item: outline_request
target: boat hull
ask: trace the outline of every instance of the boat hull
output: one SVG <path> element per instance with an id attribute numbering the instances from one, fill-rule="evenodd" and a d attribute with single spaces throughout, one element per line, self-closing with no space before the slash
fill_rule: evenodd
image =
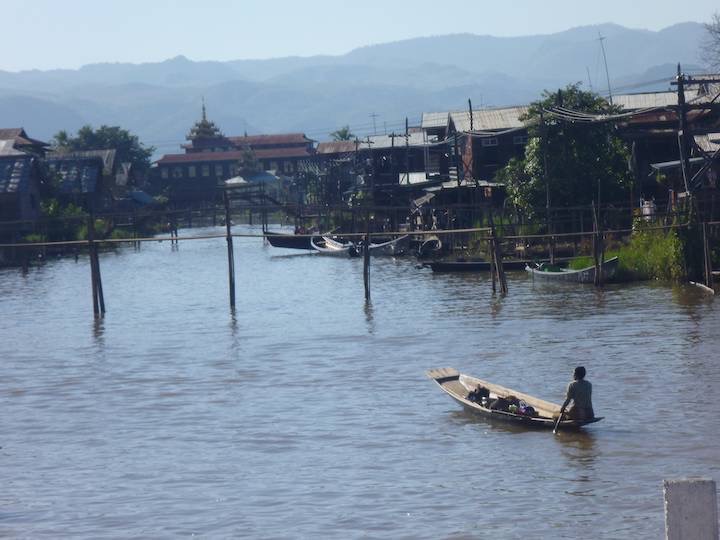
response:
<path id="1" fill-rule="evenodd" d="M 265 234 L 265 236 L 271 246 L 279 248 L 309 250 L 313 250 L 310 240 L 312 239 L 308 236 L 297 236 L 293 234 L 289 234 L 274 232 L 269 232 Z"/>
<path id="2" fill-rule="evenodd" d="M 491 263 L 487 261 L 436 261 L 425 264 L 429 266 L 433 272 L 439 273 L 452 272 L 487 272 L 491 270 Z M 522 270 L 526 268 L 528 261 L 507 260 L 509 261 L 503 261 L 503 269 L 509 271 L 518 270 Z"/>

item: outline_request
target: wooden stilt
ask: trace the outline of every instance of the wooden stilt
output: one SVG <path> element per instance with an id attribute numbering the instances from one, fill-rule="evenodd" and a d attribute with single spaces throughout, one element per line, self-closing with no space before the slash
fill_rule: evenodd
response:
<path id="1" fill-rule="evenodd" d="M 366 232 L 363 243 L 363 273 L 365 296 L 366 301 L 370 301 L 370 224 L 369 211 L 366 215 Z"/>
<path id="2" fill-rule="evenodd" d="M 87 230 L 87 234 L 91 274 L 91 285 L 93 301 L 93 312 L 96 317 L 104 315 L 105 311 L 105 307 L 103 291 L 99 263 L 98 249 L 95 240 L 95 231 L 94 227 L 95 221 L 92 211 L 88 217 Z"/>
<path id="3" fill-rule="evenodd" d="M 498 240 L 492 214 L 491 212 L 489 215 L 489 222 L 491 229 L 492 266 L 494 267 L 499 282 L 501 294 L 506 295 L 508 292 L 507 282 L 503 267 L 501 250 L 499 241 Z M 493 278 L 493 292 L 495 292 L 495 283 Z"/>
<path id="4" fill-rule="evenodd" d="M 707 223 L 703 222 L 702 226 L 703 236 L 704 258 L 704 263 L 705 285 L 709 288 L 713 289 L 712 264 L 711 253 L 710 251 L 707 230 Z"/>
<path id="5" fill-rule="evenodd" d="M 232 233 L 231 228 L 231 217 L 229 197 L 227 191 L 224 191 L 223 195 L 224 199 L 225 213 L 226 235 L 228 258 L 228 271 L 229 289 L 230 305 L 232 310 L 234 310 L 236 305 L 235 290 L 234 254 Z"/>

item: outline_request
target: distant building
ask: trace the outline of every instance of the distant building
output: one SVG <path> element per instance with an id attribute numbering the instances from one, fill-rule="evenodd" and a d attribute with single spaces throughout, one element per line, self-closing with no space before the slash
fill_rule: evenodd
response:
<path id="1" fill-rule="evenodd" d="M 59 155 L 55 154 L 45 160 L 50 182 L 56 183 L 58 198 L 65 203 L 72 203 L 90 210 L 98 211 L 109 207 L 112 201 L 108 187 L 105 183 L 104 169 L 105 165 L 101 156 L 97 155 L 78 156 L 74 155 Z"/>
<path id="2" fill-rule="evenodd" d="M 38 157 L 20 152 L 14 155 L 0 154 L 0 221 L 34 221 L 40 216 L 40 197 L 41 173 Z M 20 227 L 12 226 L 13 230 L 23 230 L 22 224 Z"/>
<path id="3" fill-rule="evenodd" d="M 268 171 L 277 176 L 294 176 L 301 168 L 301 162 L 314 156 L 313 141 L 301 133 L 226 137 L 215 124 L 207 119 L 206 109 L 203 103 L 201 120 L 194 125 L 187 136 L 188 144 L 182 146 L 186 153 L 165 155 L 155 163 L 155 176 L 162 188 L 168 187 L 172 202 L 187 203 L 216 200 L 217 188 L 224 185 L 225 181 L 243 174 L 248 176 Z"/>
<path id="4" fill-rule="evenodd" d="M 29 137 L 23 128 L 0 128 L 0 156 L 15 155 L 32 155 L 36 157 L 43 157 L 49 144 Z"/>

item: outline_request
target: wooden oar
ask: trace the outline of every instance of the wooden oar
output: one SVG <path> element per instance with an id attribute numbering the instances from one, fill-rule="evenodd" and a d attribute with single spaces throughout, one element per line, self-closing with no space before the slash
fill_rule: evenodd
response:
<path id="1" fill-rule="evenodd" d="M 561 421 L 564 414 L 564 412 L 561 412 L 556 422 L 553 430 L 553 434 L 557 434 L 559 425 Z"/>

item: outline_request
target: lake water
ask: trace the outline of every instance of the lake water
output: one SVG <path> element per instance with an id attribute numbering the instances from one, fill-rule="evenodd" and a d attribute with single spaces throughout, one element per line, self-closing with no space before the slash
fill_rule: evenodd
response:
<path id="1" fill-rule="evenodd" d="M 185 242 L 174 252 L 168 242 L 144 244 L 139 252 L 127 247 L 100 256 L 108 315 L 98 322 L 93 321 L 88 258 L 55 260 L 23 272 L 13 269 L 0 270 L 0 537 L 44 538 L 217 537 L 284 538 L 660 538 L 664 531 L 662 479 L 690 475 L 718 477 L 720 362 L 720 312 L 713 300 L 698 290 L 650 283 L 609 287 L 539 285 L 521 273 L 509 274 L 509 296 L 493 297 L 488 275 L 433 274 L 410 260 L 372 260 L 372 305 L 365 305 L 361 260 L 334 259 L 264 246 L 259 238 L 236 239 L 237 313 L 228 310 L 226 241 L 219 239 Z M 585 365 L 594 387 L 595 411 L 606 419 L 577 434 L 519 430 L 467 414 L 423 374 L 429 368 L 446 366 L 560 403 L 577 364 Z M 196 229 L 180 235 L 220 232 Z"/>

